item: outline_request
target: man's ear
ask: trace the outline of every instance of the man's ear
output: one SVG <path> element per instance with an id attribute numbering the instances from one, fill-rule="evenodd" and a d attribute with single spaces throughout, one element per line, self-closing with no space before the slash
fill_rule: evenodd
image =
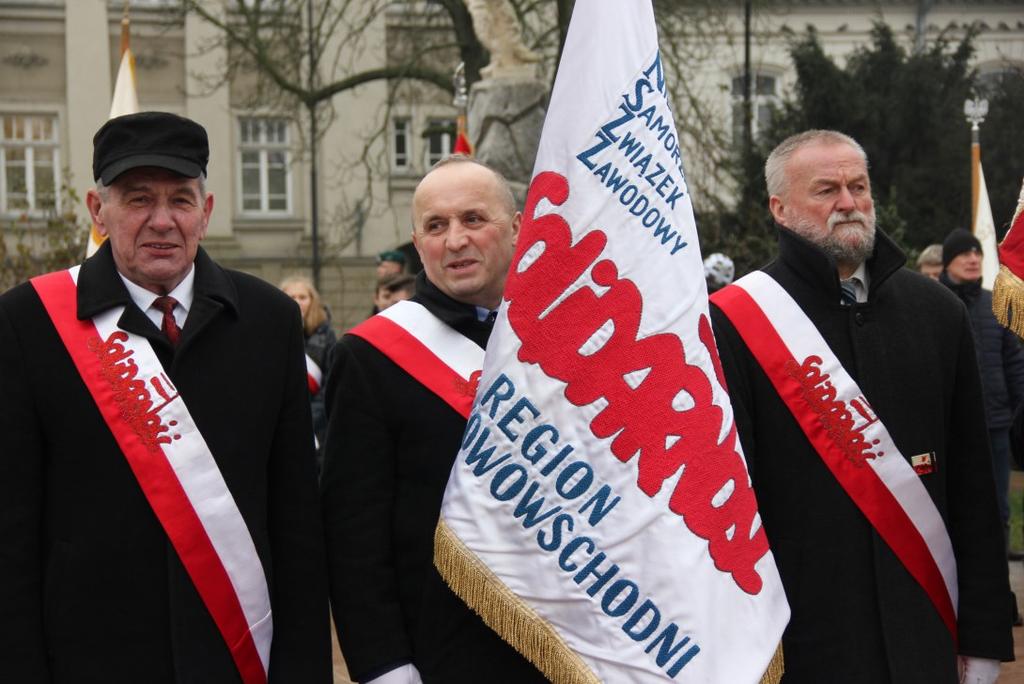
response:
<path id="1" fill-rule="evenodd" d="M 776 223 L 780 225 L 785 225 L 784 218 L 784 210 L 785 206 L 782 198 L 776 195 L 772 195 L 769 199 L 769 208 Z"/>
<path id="2" fill-rule="evenodd" d="M 512 229 L 512 239 L 514 245 L 518 238 L 520 231 L 522 220 L 522 212 L 516 212 L 513 216 L 511 225 Z"/>
<path id="3" fill-rule="evenodd" d="M 103 236 L 107 236 L 107 231 L 102 219 L 100 210 L 103 204 L 103 200 L 97 190 L 93 188 L 88 190 L 85 199 L 88 210 L 93 224 L 96 228 L 98 233 Z"/>
<path id="4" fill-rule="evenodd" d="M 204 200 L 203 211 L 204 215 L 202 233 L 201 231 L 200 239 L 205 239 L 208 230 L 208 226 L 214 205 L 214 194 L 208 192 Z"/>
<path id="5" fill-rule="evenodd" d="M 413 244 L 420 258 L 421 262 L 424 261 L 423 254 L 421 248 L 419 244 L 418 235 L 416 230 L 414 226 L 410 234 Z"/>

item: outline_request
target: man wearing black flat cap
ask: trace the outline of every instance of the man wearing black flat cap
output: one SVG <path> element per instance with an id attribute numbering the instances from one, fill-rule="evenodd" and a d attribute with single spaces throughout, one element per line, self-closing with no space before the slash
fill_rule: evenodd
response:
<path id="1" fill-rule="evenodd" d="M 221 268 L 200 248 L 215 201 L 204 189 L 209 147 L 205 130 L 194 121 L 168 113 L 147 112 L 110 119 L 94 136 L 94 188 L 85 197 L 91 217 L 106 243 L 80 267 L 41 276 L 0 295 L 0 575 L 0 681 L 73 683 L 331 682 L 324 551 L 318 512 L 313 449 L 299 310 L 287 296 L 256 278 Z"/>

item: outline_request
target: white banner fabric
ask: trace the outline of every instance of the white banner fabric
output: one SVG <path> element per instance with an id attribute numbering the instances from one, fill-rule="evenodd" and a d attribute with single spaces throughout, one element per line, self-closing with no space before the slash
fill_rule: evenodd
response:
<path id="1" fill-rule="evenodd" d="M 488 347 L 478 393 L 444 499 L 434 558 L 449 584 L 501 634 L 556 681 L 657 682 L 758 682 L 772 661 L 790 613 L 756 508 L 710 328 L 702 261 L 649 0 L 578 0 L 550 103 L 509 282 Z"/>
<path id="2" fill-rule="evenodd" d="M 989 290 L 993 288 L 999 269 L 999 264 L 996 231 L 982 166 L 979 161 L 979 192 L 977 212 L 974 218 L 974 234 L 982 246 L 982 287 Z"/>

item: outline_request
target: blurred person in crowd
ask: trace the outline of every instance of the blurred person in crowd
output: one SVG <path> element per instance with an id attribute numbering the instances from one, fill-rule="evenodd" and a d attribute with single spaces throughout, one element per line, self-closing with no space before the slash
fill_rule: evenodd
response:
<path id="1" fill-rule="evenodd" d="M 392 274 L 382 278 L 378 281 L 374 300 L 374 304 L 378 311 L 385 310 L 397 302 L 407 300 L 415 294 L 415 286 L 416 278 L 408 274 Z"/>
<path id="2" fill-rule="evenodd" d="M 378 254 L 377 258 L 376 275 L 378 279 L 390 275 L 404 274 L 407 260 L 405 254 L 399 250 L 387 250 Z"/>
<path id="3" fill-rule="evenodd" d="M 318 446 L 322 444 L 326 431 L 327 418 L 324 402 L 324 389 L 330 366 L 330 357 L 337 340 L 331 325 L 330 314 L 322 302 L 320 295 L 310 279 L 300 275 L 292 275 L 280 283 L 280 289 L 297 303 L 300 310 L 305 341 L 305 357 L 315 439 Z"/>
<path id="4" fill-rule="evenodd" d="M 404 275 L 407 261 L 406 255 L 401 250 L 388 250 L 378 254 L 376 270 L 376 275 L 378 286 L 383 279 L 393 276 Z M 378 290 L 375 289 L 374 303 L 369 316 L 377 314 L 382 310 L 376 302 Z"/>
<path id="5" fill-rule="evenodd" d="M 729 284 L 733 281 L 735 273 L 733 261 L 727 256 L 721 253 L 713 253 L 703 260 L 707 289 L 709 294 L 714 292 Z"/>
<path id="6" fill-rule="evenodd" d="M 942 244 L 930 244 L 921 252 L 916 261 L 917 268 L 920 273 L 933 279 L 938 280 L 944 266 L 943 261 L 943 248 Z"/>
<path id="7" fill-rule="evenodd" d="M 943 244 L 942 258 L 944 269 L 939 280 L 957 295 L 967 308 L 974 337 L 976 353 L 981 376 L 986 416 L 992 453 L 992 465 L 1000 514 L 1003 525 L 1004 541 L 1009 555 L 1009 481 L 1011 466 L 1009 432 L 1014 414 L 1024 398 L 1024 353 L 1015 334 L 998 323 L 993 313 L 992 292 L 982 287 L 982 244 L 972 233 L 960 227 L 950 232 Z"/>

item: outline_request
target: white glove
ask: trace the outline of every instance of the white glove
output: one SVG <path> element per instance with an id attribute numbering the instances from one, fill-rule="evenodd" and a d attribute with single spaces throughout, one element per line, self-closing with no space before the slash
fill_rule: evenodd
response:
<path id="1" fill-rule="evenodd" d="M 960 672 L 960 684 L 995 684 L 1000 672 L 1001 664 L 999 660 L 965 656 L 959 656 Z"/>
<path id="2" fill-rule="evenodd" d="M 413 664 L 409 663 L 388 672 L 364 683 L 365 684 L 423 684 L 418 671 Z"/>

